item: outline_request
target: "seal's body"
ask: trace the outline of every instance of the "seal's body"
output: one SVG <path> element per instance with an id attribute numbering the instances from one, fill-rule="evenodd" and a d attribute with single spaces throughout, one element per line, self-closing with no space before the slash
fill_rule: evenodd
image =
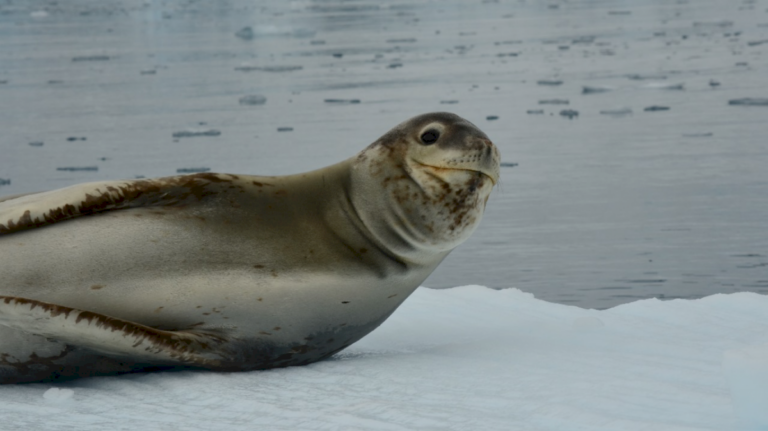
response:
<path id="1" fill-rule="evenodd" d="M 454 247 L 465 240 L 478 224 L 491 188 L 498 178 L 499 153 L 482 132 L 454 114 L 440 113 L 418 116 L 396 127 L 357 156 L 335 165 L 309 173 L 280 177 L 262 177 L 208 173 L 148 180 L 119 181 L 84 184 L 54 191 L 0 200 L 0 382 L 17 382 L 118 373 L 157 367 L 183 367 L 222 370 L 250 370 L 306 364 L 333 355 L 376 328 L 415 290 Z"/>

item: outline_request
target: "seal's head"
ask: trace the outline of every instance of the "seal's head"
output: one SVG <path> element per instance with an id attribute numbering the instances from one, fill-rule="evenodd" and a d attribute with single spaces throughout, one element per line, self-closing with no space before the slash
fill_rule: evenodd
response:
<path id="1" fill-rule="evenodd" d="M 454 114 L 441 112 L 420 115 L 398 125 L 360 153 L 354 161 L 351 186 L 359 190 L 353 193 L 355 206 L 361 218 L 373 235 L 392 251 L 405 259 L 418 261 L 422 257 L 448 252 L 466 239 L 478 225 L 492 188 L 498 180 L 500 156 L 498 151 L 486 135 L 470 122 Z"/>

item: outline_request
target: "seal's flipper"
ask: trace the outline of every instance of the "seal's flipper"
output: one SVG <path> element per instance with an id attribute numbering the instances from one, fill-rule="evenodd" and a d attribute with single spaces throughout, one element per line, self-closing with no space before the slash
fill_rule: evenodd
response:
<path id="1" fill-rule="evenodd" d="M 53 339 L 74 346 L 85 348 L 104 355 L 114 357 L 126 357 L 153 365 L 188 366 L 215 369 L 227 362 L 223 348 L 227 343 L 227 339 L 223 336 L 187 331 L 164 331 L 129 321 L 110 317 L 101 314 L 19 297 L 0 296 L 0 325 Z"/>
<path id="2" fill-rule="evenodd" d="M 225 193 L 236 176 L 210 173 L 197 174 L 151 179 L 99 182 L 80 184 L 53 191 L 12 196 L 0 199 L 0 236 L 34 228 L 41 227 L 82 216 L 116 210 L 145 207 L 189 205 L 197 202 L 209 196 Z"/>

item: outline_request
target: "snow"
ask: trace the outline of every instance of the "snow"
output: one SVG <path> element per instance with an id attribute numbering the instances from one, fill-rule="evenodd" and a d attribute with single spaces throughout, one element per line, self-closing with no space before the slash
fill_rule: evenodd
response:
<path id="1" fill-rule="evenodd" d="M 0 387 L 0 429 L 214 430 L 329 430 L 344 429 L 389 430 L 683 430 L 763 429 L 768 425 L 768 309 L 768 296 L 751 293 L 719 294 L 696 300 L 643 300 L 604 310 L 585 309 L 542 301 L 515 289 L 497 291 L 477 285 L 443 290 L 420 288 L 379 329 L 332 359 L 307 366 L 245 373 L 173 372 L 88 379 L 55 385 L 37 384 Z"/>

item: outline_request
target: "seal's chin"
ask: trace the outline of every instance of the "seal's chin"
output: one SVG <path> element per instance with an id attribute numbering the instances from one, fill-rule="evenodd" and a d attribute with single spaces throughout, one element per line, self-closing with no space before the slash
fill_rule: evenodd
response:
<path id="1" fill-rule="evenodd" d="M 436 172 L 436 173 L 443 172 L 458 172 L 462 171 L 476 174 L 480 174 L 490 180 L 494 186 L 498 183 L 499 175 L 498 169 L 494 170 L 485 170 L 481 168 L 474 169 L 469 167 L 443 166 L 437 166 L 419 161 L 414 159 L 414 162 L 423 167 Z"/>

